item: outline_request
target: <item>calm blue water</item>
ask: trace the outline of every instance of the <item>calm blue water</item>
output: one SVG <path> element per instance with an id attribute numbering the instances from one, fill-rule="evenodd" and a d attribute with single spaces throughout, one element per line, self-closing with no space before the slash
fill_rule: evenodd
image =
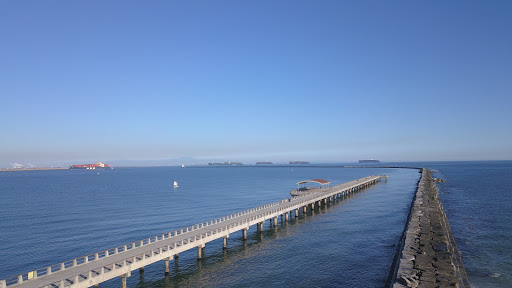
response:
<path id="1" fill-rule="evenodd" d="M 206 259 L 196 262 L 196 251 L 182 254 L 177 263 L 172 263 L 170 277 L 164 277 L 162 262 L 148 266 L 142 279 L 136 272 L 127 280 L 130 287 L 206 287 L 273 286 L 380 287 L 384 285 L 408 209 L 419 175 L 415 170 L 406 169 L 314 168 L 225 168 L 194 168 L 161 167 L 157 168 L 122 168 L 106 171 L 53 171 L 0 172 L 0 279 L 108 248 L 288 197 L 288 192 L 300 179 L 325 178 L 337 184 L 373 174 L 386 174 L 390 176 L 387 184 L 382 183 L 350 198 L 273 230 L 266 224 L 264 233 L 259 238 L 252 226 L 247 243 L 242 242 L 240 234 L 229 237 L 229 250 L 223 251 L 221 241 L 206 246 Z M 433 175 L 449 181 L 438 185 L 441 199 L 448 217 L 471 283 L 475 287 L 512 287 L 512 161 L 495 162 L 457 162 L 393 163 L 400 165 L 427 167 L 439 172 Z M 120 279 L 113 279 L 101 287 L 119 287 Z M 170 185 L 175 179 L 181 184 L 175 191 Z"/>
<path id="2" fill-rule="evenodd" d="M 156 263 L 147 267 L 143 278 L 135 271 L 127 282 L 130 287 L 269 287 L 273 286 L 378 287 L 384 286 L 406 219 L 406 215 L 420 174 L 415 170 L 405 169 L 315 168 L 283 168 L 231 167 L 200 168 L 156 167 L 152 168 L 120 168 L 108 171 L 60 171 L 0 172 L 0 278 L 4 278 L 112 247 L 289 197 L 289 192 L 299 180 L 318 178 L 328 179 L 337 184 L 374 174 L 389 174 L 388 184 L 381 183 L 356 195 L 309 215 L 279 226 L 275 231 L 266 223 L 264 233 L 259 237 L 254 226 L 248 233 L 248 240 L 244 243 L 240 234 L 230 236 L 227 251 L 223 251 L 221 239 L 206 245 L 206 257 L 198 263 L 195 250 L 181 254 L 178 263 L 171 263 L 170 277 L 164 277 L 163 263 Z M 121 279 L 114 279 L 101 285 L 103 287 L 119 287 Z M 173 189 L 171 185 L 175 179 L 181 187 Z"/>

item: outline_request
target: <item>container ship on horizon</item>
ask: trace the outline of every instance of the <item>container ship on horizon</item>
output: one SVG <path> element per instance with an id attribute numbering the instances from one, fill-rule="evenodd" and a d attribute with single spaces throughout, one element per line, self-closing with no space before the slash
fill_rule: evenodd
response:
<path id="1" fill-rule="evenodd" d="M 93 170 L 97 170 L 112 169 L 112 167 L 108 164 L 104 164 L 100 162 L 99 162 L 95 164 L 85 164 L 73 165 L 69 166 L 69 169 L 78 169 Z"/>

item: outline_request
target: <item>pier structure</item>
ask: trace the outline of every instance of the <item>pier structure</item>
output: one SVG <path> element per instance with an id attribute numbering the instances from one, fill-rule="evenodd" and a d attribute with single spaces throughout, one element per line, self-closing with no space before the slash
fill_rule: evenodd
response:
<path id="1" fill-rule="evenodd" d="M 283 216 L 286 222 L 293 215 L 298 218 L 301 209 L 304 214 L 307 210 L 334 200 L 340 197 L 355 193 L 377 183 L 382 179 L 388 180 L 386 175 L 372 175 L 328 188 L 319 190 L 315 193 L 289 198 L 212 220 L 162 234 L 70 260 L 8 278 L 0 280 L 0 288 L 36 288 L 40 287 L 51 288 L 56 287 L 63 288 L 68 287 L 79 288 L 92 286 L 97 287 L 101 283 L 117 277 L 121 278 L 122 287 L 126 288 L 126 278 L 131 276 L 132 271 L 139 269 L 140 273 L 144 272 L 144 267 L 156 262 L 163 261 L 165 273 L 169 273 L 169 261 L 178 257 L 179 253 L 192 249 L 197 249 L 198 260 L 202 258 L 207 243 L 222 238 L 224 248 L 228 248 L 228 238 L 235 232 L 242 231 L 242 239 L 247 240 L 247 229 L 256 224 L 258 233 L 262 232 L 265 221 L 269 220 L 273 228 L 276 227 L 279 216 Z"/>

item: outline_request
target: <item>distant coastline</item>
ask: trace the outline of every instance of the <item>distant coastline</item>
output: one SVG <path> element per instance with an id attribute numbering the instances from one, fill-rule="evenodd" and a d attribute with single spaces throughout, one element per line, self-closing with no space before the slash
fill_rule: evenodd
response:
<path id="1" fill-rule="evenodd" d="M 0 172 L 3 171 L 7 172 L 16 171 L 31 171 L 48 170 L 66 170 L 69 168 L 57 167 L 58 168 L 51 167 L 48 167 L 44 168 L 7 168 L 0 168 Z"/>

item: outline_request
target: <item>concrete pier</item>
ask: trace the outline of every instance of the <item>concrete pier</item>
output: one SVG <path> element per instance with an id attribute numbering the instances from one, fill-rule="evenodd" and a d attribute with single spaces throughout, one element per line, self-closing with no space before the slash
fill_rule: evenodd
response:
<path id="1" fill-rule="evenodd" d="M 451 229 L 439 198 L 435 184 L 428 169 L 422 169 L 422 174 L 411 208 L 407 226 L 402 237 L 401 250 L 395 261 L 392 282 L 394 288 L 413 287 L 470 287 L 469 283 L 461 257 L 452 235 Z"/>
<path id="2" fill-rule="evenodd" d="M 230 234 L 242 230 L 243 238 L 247 237 L 246 230 L 253 225 L 257 225 L 259 233 L 263 229 L 262 224 L 267 220 L 271 221 L 271 227 L 277 230 L 277 218 L 285 213 L 285 220 L 287 215 L 295 212 L 295 217 L 298 217 L 300 208 L 304 209 L 311 204 L 314 211 L 314 204 L 323 201 L 335 195 L 347 195 L 359 191 L 376 183 L 388 176 L 376 176 L 372 175 L 305 195 L 285 199 L 198 224 L 186 227 L 95 253 L 11 277 L 0 280 L 0 288 L 23 287 L 23 288 L 56 287 L 65 288 L 69 287 L 78 288 L 90 287 L 114 278 L 121 277 L 122 285 L 126 285 L 126 278 L 137 268 L 143 276 L 145 266 L 163 260 L 165 264 L 165 272 L 168 273 L 168 261 L 173 257 L 177 260 L 179 253 L 195 248 L 197 249 L 198 259 L 201 259 L 206 242 L 207 243 L 223 237 L 223 247 L 227 249 L 227 240 Z"/>

